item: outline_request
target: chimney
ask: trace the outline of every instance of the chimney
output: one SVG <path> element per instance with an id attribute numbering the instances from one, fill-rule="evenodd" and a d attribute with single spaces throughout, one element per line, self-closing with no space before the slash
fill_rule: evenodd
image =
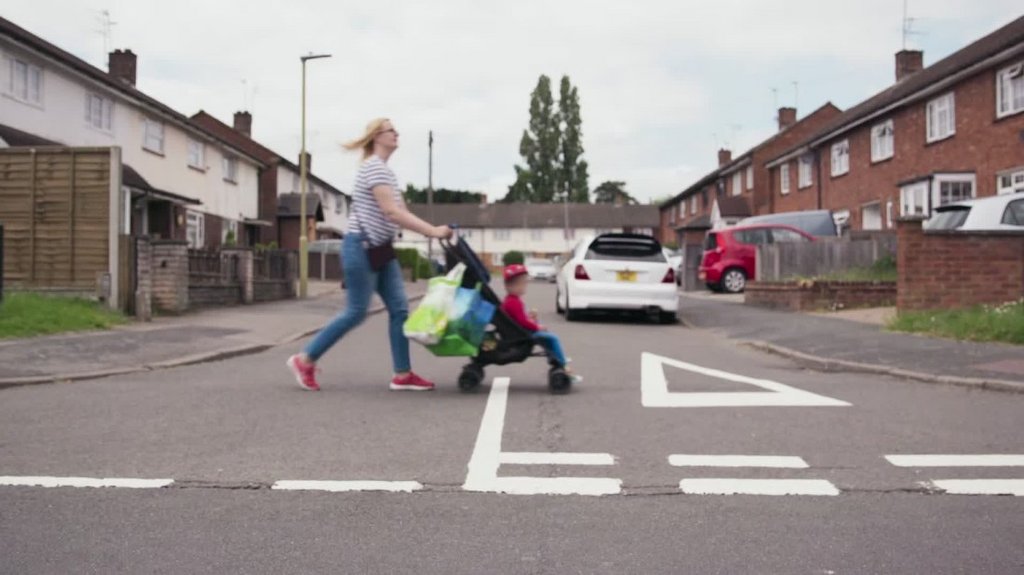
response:
<path id="1" fill-rule="evenodd" d="M 916 50 L 903 50 L 895 54 L 896 72 L 896 81 L 898 82 L 922 70 L 923 68 L 923 52 Z"/>
<path id="2" fill-rule="evenodd" d="M 234 123 L 233 125 L 235 130 L 251 138 L 252 124 L 252 116 L 250 112 L 246 111 L 239 111 L 234 113 Z"/>
<path id="3" fill-rule="evenodd" d="M 797 119 L 797 112 L 796 108 L 790 107 L 783 107 L 778 109 L 778 128 L 780 132 L 790 127 L 796 123 Z"/>
<path id="4" fill-rule="evenodd" d="M 108 73 L 113 77 L 127 83 L 132 86 L 135 86 L 136 82 L 137 56 L 129 49 L 125 50 L 115 50 L 109 54 L 108 63 Z"/>
<path id="5" fill-rule="evenodd" d="M 730 150 L 724 149 L 720 149 L 718 152 L 718 157 L 719 167 L 729 164 L 732 160 L 732 155 Z"/>
<path id="6" fill-rule="evenodd" d="M 311 154 L 307 151 L 305 153 L 306 163 L 306 167 L 307 173 L 312 173 L 311 162 Z M 298 165 L 301 171 L 303 153 L 301 151 L 298 158 Z"/>

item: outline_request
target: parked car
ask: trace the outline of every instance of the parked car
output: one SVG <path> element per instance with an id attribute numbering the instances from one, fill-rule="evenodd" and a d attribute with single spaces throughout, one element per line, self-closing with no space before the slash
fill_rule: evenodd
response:
<path id="1" fill-rule="evenodd" d="M 925 228 L 931 230 L 1024 230 L 1024 192 L 958 202 L 936 208 L 934 214 L 925 224 Z"/>
<path id="2" fill-rule="evenodd" d="M 539 258 L 526 259 L 525 264 L 529 278 L 533 280 L 541 280 L 554 282 L 557 274 L 557 269 L 551 260 Z"/>
<path id="3" fill-rule="evenodd" d="M 681 251 L 677 250 L 672 250 L 668 248 L 664 248 L 663 251 L 671 267 L 674 271 L 677 286 L 681 285 L 683 256 Z"/>
<path id="4" fill-rule="evenodd" d="M 699 276 L 712 291 L 724 291 L 730 293 L 740 293 L 744 291 L 748 279 L 755 277 L 757 246 L 772 243 L 815 241 L 814 236 L 795 227 L 782 225 L 757 225 L 753 226 L 739 226 L 708 232 L 705 239 L 704 252 L 699 271 Z"/>
<path id="5" fill-rule="evenodd" d="M 803 211 L 787 212 L 749 217 L 740 221 L 737 226 L 768 225 L 779 225 L 792 227 L 812 236 L 823 237 L 835 237 L 840 234 L 833 213 L 828 210 L 807 210 Z"/>
<path id="6" fill-rule="evenodd" d="M 669 263 L 659 242 L 651 236 L 613 233 L 586 238 L 578 244 L 558 274 L 556 294 L 556 310 L 572 322 L 588 310 L 626 310 L 645 311 L 658 314 L 660 320 L 665 323 L 675 322 L 678 311 L 678 291 L 675 282 L 675 271 Z"/>

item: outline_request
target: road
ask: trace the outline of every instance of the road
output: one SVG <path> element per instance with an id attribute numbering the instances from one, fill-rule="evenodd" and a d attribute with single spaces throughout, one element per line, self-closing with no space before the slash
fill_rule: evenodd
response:
<path id="1" fill-rule="evenodd" d="M 302 392 L 282 367 L 290 348 L 206 365 L 84 382 L 0 390 L 0 531 L 0 572 L 5 573 L 865 573 L 1024 573 L 1024 497 L 946 493 L 1024 491 L 1024 396 L 859 375 L 807 371 L 702 331 L 613 317 L 568 324 L 553 313 L 553 288 L 537 283 L 527 299 L 564 341 L 585 381 L 568 396 L 549 395 L 542 361 L 488 370 L 487 385 L 476 394 L 460 394 L 454 385 L 461 363 L 414 349 L 417 370 L 441 383 L 434 394 L 389 393 L 385 317 L 375 317 L 323 359 L 322 393 Z M 122 485 L 95 489 L 78 477 Z M 34 482 L 59 487 L 17 486 Z"/>

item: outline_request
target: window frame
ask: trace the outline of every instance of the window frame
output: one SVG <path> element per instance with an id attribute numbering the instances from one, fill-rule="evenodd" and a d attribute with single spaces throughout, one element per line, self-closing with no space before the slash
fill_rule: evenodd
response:
<path id="1" fill-rule="evenodd" d="M 951 91 L 928 101 L 926 105 L 926 143 L 930 144 L 942 141 L 951 138 L 956 135 L 955 92 Z M 938 122 L 937 114 L 941 111 L 938 106 L 948 103 L 948 114 L 947 121 L 949 132 L 939 134 L 938 129 L 939 126 L 934 126 L 936 128 L 933 132 L 933 115 L 937 116 L 934 121 Z"/>
<path id="2" fill-rule="evenodd" d="M 811 187 L 813 184 L 813 173 L 814 161 L 813 154 L 807 153 L 799 156 L 797 160 L 798 174 L 798 189 L 805 189 Z"/>
<path id="3" fill-rule="evenodd" d="M 976 198 L 977 196 L 977 189 L 976 174 L 937 174 L 933 176 L 931 185 L 932 193 L 932 206 L 939 207 L 949 204 Z M 969 183 L 971 187 L 971 196 L 964 198 L 954 199 L 947 202 L 942 202 L 942 184 L 948 184 L 950 183 Z"/>
<path id="4" fill-rule="evenodd" d="M 879 163 L 894 158 L 895 153 L 894 130 L 894 122 L 892 118 L 871 127 L 871 159 L 872 163 Z"/>
<path id="5" fill-rule="evenodd" d="M 834 178 L 848 174 L 850 171 L 850 164 L 849 160 L 850 154 L 849 139 L 844 139 L 833 144 L 830 149 L 831 155 L 831 176 Z M 839 153 L 837 156 L 837 150 Z"/>
<path id="6" fill-rule="evenodd" d="M 227 154 L 222 154 L 222 177 L 225 182 L 238 185 L 238 168 L 239 166 L 238 157 Z"/>
<path id="7" fill-rule="evenodd" d="M 690 199 L 690 215 L 696 215 L 698 212 L 697 197 L 695 193 Z"/>
<path id="8" fill-rule="evenodd" d="M 731 186 L 732 192 L 732 196 L 741 196 L 744 190 L 743 185 L 743 173 L 740 171 L 736 171 L 732 176 L 732 182 Z"/>
<path id="9" fill-rule="evenodd" d="M 753 166 L 748 166 L 746 170 L 746 189 L 749 190 L 753 189 L 754 185 L 754 173 Z"/>
<path id="10" fill-rule="evenodd" d="M 114 103 L 112 99 L 108 97 L 89 90 L 86 94 L 86 100 L 85 121 L 87 126 L 92 129 L 109 134 L 113 134 L 113 109 Z M 99 101 L 99 124 L 95 123 L 93 103 L 97 100 Z"/>
<path id="11" fill-rule="evenodd" d="M 511 238 L 511 230 L 507 228 L 495 228 L 493 231 L 493 239 L 496 241 L 509 241 Z"/>
<path id="12" fill-rule="evenodd" d="M 199 141 L 191 137 L 187 137 L 186 148 L 186 161 L 189 168 L 204 172 L 207 171 L 205 155 L 205 143 Z M 197 163 L 193 163 L 193 145 L 198 152 L 197 157 Z"/>
<path id="13" fill-rule="evenodd" d="M 190 249 L 203 249 L 206 247 L 205 234 L 205 214 L 189 210 L 186 214 L 186 239 Z M 190 229 L 195 222 L 195 239 L 194 244 L 192 239 Z"/>
<path id="14" fill-rule="evenodd" d="M 1000 119 L 1024 112 L 1024 60 L 1015 64 L 1006 67 L 1000 70 L 996 74 L 996 105 L 997 119 Z M 1013 83 L 1019 80 L 1021 92 L 1019 96 L 1021 100 L 1021 107 L 1014 108 L 1015 100 L 1018 95 L 1013 88 Z M 1005 110 L 1002 108 L 1006 84 L 1012 89 L 1007 100 L 1009 108 Z"/>
<path id="15" fill-rule="evenodd" d="M 868 231 L 879 231 L 884 229 L 884 215 L 882 211 L 883 206 L 881 201 L 873 201 L 861 205 L 860 211 L 861 221 L 861 229 Z M 866 218 L 865 217 L 867 211 L 872 208 L 876 209 L 877 215 L 877 227 L 871 228 L 866 227 L 865 222 Z"/>
<path id="16" fill-rule="evenodd" d="M 790 192 L 790 166 L 788 161 L 780 166 L 780 189 L 781 195 L 788 195 Z"/>
<path id="17" fill-rule="evenodd" d="M 14 56 L 8 56 L 6 59 L 8 63 L 7 70 L 7 79 L 4 92 L 14 100 L 18 102 L 40 108 L 43 108 L 44 72 L 42 67 L 27 60 Z M 24 66 L 23 85 L 19 91 L 15 85 L 19 75 L 16 70 L 18 65 Z M 35 83 L 32 82 L 33 72 L 35 72 Z M 36 92 L 33 98 L 33 88 Z"/>
<path id="18" fill-rule="evenodd" d="M 165 151 L 165 138 L 166 132 L 164 123 L 159 121 L 148 118 L 143 118 L 144 126 L 143 143 L 142 148 L 146 151 L 160 155 L 164 155 Z M 151 138 L 152 134 L 150 130 L 155 127 L 159 127 L 159 132 L 158 147 L 151 147 L 151 139 L 157 142 L 156 138 Z"/>
<path id="19" fill-rule="evenodd" d="M 1004 195 L 1024 192 L 1024 167 L 1001 172 L 996 174 L 996 187 L 997 195 Z M 1009 178 L 1010 182 L 1009 186 L 1004 186 L 1002 182 L 1002 178 Z"/>
<path id="20" fill-rule="evenodd" d="M 899 212 L 901 217 L 920 215 L 925 217 L 929 217 L 931 213 L 931 189 L 930 182 L 926 180 L 920 180 L 920 181 L 909 183 L 900 187 L 900 197 Z M 921 208 L 920 213 L 916 209 L 919 203 Z M 912 201 L 908 203 L 908 195 Z"/>

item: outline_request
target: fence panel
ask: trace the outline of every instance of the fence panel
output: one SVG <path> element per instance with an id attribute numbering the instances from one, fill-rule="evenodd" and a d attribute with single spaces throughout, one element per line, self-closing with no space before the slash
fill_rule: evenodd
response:
<path id="1" fill-rule="evenodd" d="M 839 239 L 810 242 L 768 244 L 757 247 L 757 269 L 756 276 L 758 281 L 784 281 L 800 277 L 812 278 L 862 268 L 868 268 L 884 257 L 895 257 L 896 249 L 896 237 L 891 235 L 878 235 L 868 239 L 858 240 Z"/>
<path id="2" fill-rule="evenodd" d="M 286 250 L 267 250 L 255 252 L 253 260 L 254 264 L 254 278 L 258 280 L 275 280 L 282 281 L 288 279 L 288 257 L 290 252 Z"/>
<path id="3" fill-rule="evenodd" d="M 239 257 L 234 254 L 223 254 L 217 251 L 189 249 L 189 285 L 229 285 L 239 283 Z"/>

